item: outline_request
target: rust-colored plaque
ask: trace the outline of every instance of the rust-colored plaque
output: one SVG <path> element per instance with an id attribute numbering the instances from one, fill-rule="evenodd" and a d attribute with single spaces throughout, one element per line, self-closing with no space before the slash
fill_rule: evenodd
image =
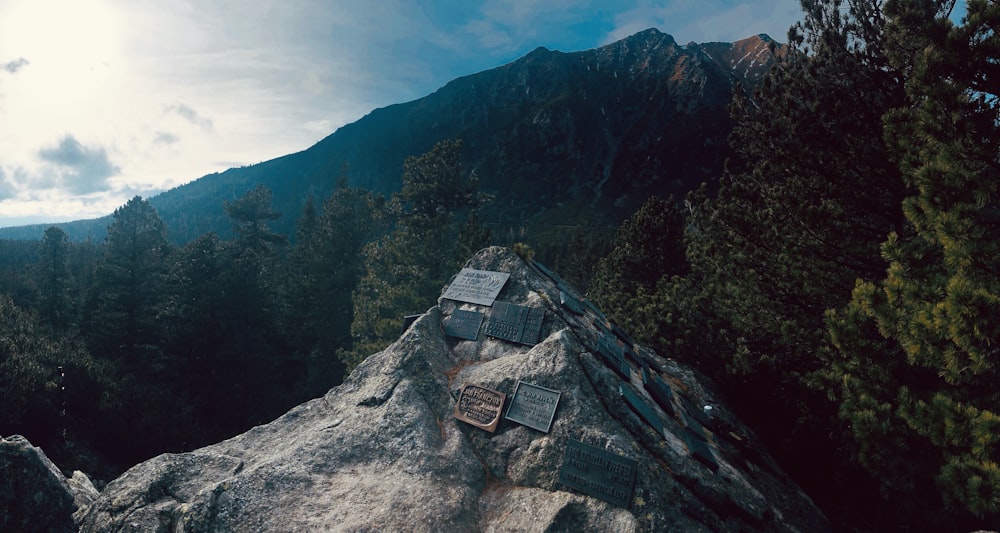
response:
<path id="1" fill-rule="evenodd" d="M 494 432 L 499 422 L 506 396 L 504 393 L 472 384 L 464 384 L 460 392 L 454 414 L 455 418 L 490 432 Z"/>

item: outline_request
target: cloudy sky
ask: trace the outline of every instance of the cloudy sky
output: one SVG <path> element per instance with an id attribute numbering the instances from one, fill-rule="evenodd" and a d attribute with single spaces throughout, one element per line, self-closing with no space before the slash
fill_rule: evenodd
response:
<path id="1" fill-rule="evenodd" d="M 211 173 L 300 151 L 374 109 L 423 97 L 456 77 L 503 65 L 540 46 L 568 52 L 595 48 L 653 26 L 682 42 L 732 41 L 763 32 L 783 42 L 789 26 L 801 17 L 797 0 L 283 0 L 0 0 L 0 226 L 90 218 L 107 214 L 136 194 L 147 197 Z"/>

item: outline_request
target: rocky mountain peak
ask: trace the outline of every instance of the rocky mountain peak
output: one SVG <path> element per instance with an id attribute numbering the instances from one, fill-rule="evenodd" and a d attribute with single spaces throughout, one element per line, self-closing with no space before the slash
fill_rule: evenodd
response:
<path id="1" fill-rule="evenodd" d="M 597 309 L 545 268 L 500 247 L 480 251 L 453 280 L 435 306 L 415 319 L 395 343 L 361 363 L 342 384 L 271 422 L 223 442 L 184 454 L 164 454 L 134 467 L 108 485 L 97 500 L 84 509 L 81 531 L 370 531 L 828 531 L 824 516 L 778 467 L 754 437 L 696 372 L 635 344 Z"/>

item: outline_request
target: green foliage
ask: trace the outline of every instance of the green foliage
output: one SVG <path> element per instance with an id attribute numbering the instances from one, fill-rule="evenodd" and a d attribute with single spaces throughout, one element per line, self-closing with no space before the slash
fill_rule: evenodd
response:
<path id="1" fill-rule="evenodd" d="M 843 384 L 834 392 L 842 402 L 841 414 L 850 421 L 866 416 L 868 404 L 879 404 L 880 431 L 855 431 L 859 461 L 884 476 L 887 468 L 870 442 L 888 438 L 900 449 L 924 449 L 922 461 L 886 475 L 882 488 L 898 498 L 926 497 L 936 485 L 942 499 L 959 519 L 966 512 L 995 524 L 1000 518 L 1000 479 L 997 429 L 1000 398 L 994 388 L 1000 373 L 1000 279 L 1000 253 L 998 209 L 1000 134 L 1000 93 L 994 65 L 1000 60 L 1000 41 L 994 31 L 1000 19 L 1000 7 L 994 2 L 968 1 L 966 18 L 956 27 L 948 17 L 954 2 L 886 2 L 888 48 L 893 66 L 905 73 L 908 103 L 886 115 L 886 137 L 910 190 L 901 207 L 908 225 L 889 235 L 881 250 L 888 267 L 878 283 L 859 283 L 848 306 L 830 315 L 830 331 L 838 352 L 831 360 L 829 376 Z M 873 359 L 892 372 L 865 373 Z"/>
<path id="2" fill-rule="evenodd" d="M 35 274 L 39 296 L 38 301 L 39 311 L 43 319 L 56 328 L 66 327 L 74 318 L 75 303 L 73 293 L 74 289 L 72 276 L 69 269 L 69 260 L 70 246 L 68 238 L 64 231 L 54 226 L 46 229 L 41 243 L 39 261 L 35 268 Z"/>
<path id="3" fill-rule="evenodd" d="M 485 198 L 475 193 L 476 176 L 465 174 L 461 161 L 461 142 L 444 140 L 424 155 L 407 159 L 402 170 L 403 189 L 390 201 L 389 212 L 397 216 L 393 231 L 364 247 L 364 272 L 353 294 L 354 311 L 351 329 L 354 340 L 353 349 L 340 352 L 348 371 L 356 366 L 367 356 L 383 348 L 400 334 L 404 315 L 423 312 L 433 305 L 443 286 L 473 251 L 488 243 L 489 233 L 479 225 L 474 212 Z"/>

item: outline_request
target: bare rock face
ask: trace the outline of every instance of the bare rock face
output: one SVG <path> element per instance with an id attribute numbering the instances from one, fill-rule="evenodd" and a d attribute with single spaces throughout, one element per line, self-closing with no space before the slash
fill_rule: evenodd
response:
<path id="1" fill-rule="evenodd" d="M 540 267 L 527 264 L 505 248 L 488 248 L 469 261 L 468 268 L 511 274 L 496 300 L 545 309 L 537 344 L 520 344 L 484 335 L 485 324 L 471 341 L 445 335 L 442 324 L 458 311 L 496 312 L 498 308 L 444 299 L 415 321 L 394 344 L 364 361 L 343 384 L 273 421 L 224 442 L 188 453 L 162 455 L 136 466 L 109 484 L 87 511 L 80 531 L 827 531 L 830 526 L 817 508 L 778 468 L 749 431 L 731 416 L 691 370 L 634 345 L 619 331 L 617 345 L 625 356 L 607 355 L 614 328 L 587 302 L 569 300 L 572 291 Z M 455 418 L 454 414 L 465 383 L 507 394 L 504 414 L 520 381 L 561 393 L 548 433 L 502 418 L 493 433 Z M 615 461 L 635 461 L 632 482 L 584 481 L 574 489 L 567 484 L 568 449 L 583 445 L 600 450 L 579 464 L 600 474 L 619 473 Z M 643 368 L 648 379 L 659 379 L 673 394 L 662 406 L 643 383 Z M 712 405 L 710 420 L 697 410 Z M 606 496 L 613 492 L 622 499 L 615 505 Z"/>
<path id="2" fill-rule="evenodd" d="M 64 476 L 45 454 L 20 435 L 0 439 L 0 531 L 70 532 L 76 530 L 72 516 L 75 509 L 74 495 Z"/>

